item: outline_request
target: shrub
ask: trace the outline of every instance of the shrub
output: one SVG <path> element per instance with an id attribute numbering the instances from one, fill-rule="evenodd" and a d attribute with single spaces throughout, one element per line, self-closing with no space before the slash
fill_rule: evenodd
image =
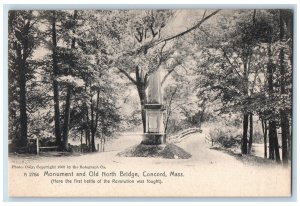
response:
<path id="1" fill-rule="evenodd" d="M 217 128 L 219 129 L 210 130 L 209 134 L 210 138 L 210 141 L 212 141 L 222 147 L 227 148 L 237 147 L 240 145 L 240 141 L 241 139 L 240 135 L 233 135 L 232 130 L 231 130 L 227 128 Z"/>
<path id="2" fill-rule="evenodd" d="M 241 137 L 242 131 L 240 126 L 241 125 L 237 123 L 236 118 L 228 117 L 230 118 L 220 118 L 215 122 L 206 123 L 204 127 L 205 128 L 209 128 L 207 137 L 208 138 L 206 139 L 214 143 L 212 145 L 216 144 L 221 147 L 228 149 L 229 148 L 233 148 L 240 147 Z"/>

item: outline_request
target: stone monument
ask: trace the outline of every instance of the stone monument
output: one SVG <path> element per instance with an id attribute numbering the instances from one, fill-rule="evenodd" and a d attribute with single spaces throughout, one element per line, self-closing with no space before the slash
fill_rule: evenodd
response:
<path id="1" fill-rule="evenodd" d="M 160 70 L 157 70 L 148 77 L 146 93 L 146 103 L 144 106 L 145 118 L 146 120 L 145 131 L 142 142 L 138 145 L 129 148 L 117 154 L 118 156 L 133 157 L 160 157 L 170 159 L 187 159 L 191 157 L 191 155 L 183 149 L 172 143 L 166 143 L 165 140 L 164 125 L 163 120 L 165 109 L 163 102 L 161 87 Z"/>
<path id="2" fill-rule="evenodd" d="M 149 75 L 148 82 L 148 86 L 146 90 L 147 100 L 146 104 L 144 106 L 145 113 L 146 119 L 146 129 L 142 143 L 142 144 L 149 145 L 157 145 L 164 144 L 164 126 L 163 119 L 165 108 L 163 104 L 163 100 L 162 96 L 161 87 L 160 70 L 158 70 Z"/>

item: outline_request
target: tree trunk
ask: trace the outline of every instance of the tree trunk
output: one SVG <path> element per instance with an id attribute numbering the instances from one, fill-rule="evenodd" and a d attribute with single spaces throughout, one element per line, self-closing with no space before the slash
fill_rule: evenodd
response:
<path id="1" fill-rule="evenodd" d="M 140 100 L 141 108 L 141 113 L 143 128 L 143 133 L 147 132 L 146 131 L 146 110 L 145 112 L 144 107 L 146 103 L 146 93 L 145 78 L 142 71 L 140 70 L 138 66 L 136 68 L 136 85 L 138 92 Z"/>
<path id="2" fill-rule="evenodd" d="M 289 38 L 290 39 L 289 44 L 289 49 L 290 63 L 292 66 L 292 70 L 293 68 L 293 47 L 294 43 L 293 36 L 294 26 L 293 28 L 294 19 L 294 15 L 292 10 L 284 10 L 285 12 L 284 19 L 286 23 L 287 29 L 287 38 Z M 286 127 L 288 131 L 287 139 L 288 143 L 288 159 L 291 159 L 292 149 L 291 140 L 292 142 L 292 131 L 290 131 L 291 127 L 289 122 L 291 122 L 290 118 L 289 117 L 287 123 Z M 291 114 L 290 114 L 291 116 L 293 115 Z M 292 80 L 287 80 L 290 81 Z"/>
<path id="3" fill-rule="evenodd" d="M 270 159 L 274 160 L 275 158 L 274 142 L 274 138 L 276 131 L 275 129 L 274 131 L 274 121 L 269 121 L 269 159 Z"/>
<path id="4" fill-rule="evenodd" d="M 60 120 L 60 116 L 59 99 L 58 84 L 57 80 L 58 74 L 58 65 L 56 48 L 57 48 L 56 26 L 55 11 L 53 11 L 52 33 L 52 58 L 53 80 L 52 84 L 53 86 L 53 90 L 54 110 L 54 114 L 55 126 L 55 130 L 56 144 L 59 146 L 61 146 L 61 137 Z"/>
<path id="5" fill-rule="evenodd" d="M 283 164 L 287 164 L 288 163 L 289 155 L 288 140 L 290 135 L 289 130 L 289 120 L 287 116 L 287 113 L 285 109 L 281 109 L 280 112 L 280 117 L 282 138 L 282 156 Z"/>
<path id="6" fill-rule="evenodd" d="M 246 111 L 245 110 L 243 117 L 243 129 L 242 146 L 242 154 L 248 154 L 248 141 L 247 137 L 248 131 L 248 127 L 249 113 Z M 248 97 L 248 69 L 247 67 L 248 57 L 245 59 L 243 59 L 243 70 L 244 68 L 243 75 L 243 92 L 245 97 Z"/>
<path id="7" fill-rule="evenodd" d="M 144 85 L 139 85 L 138 88 L 139 98 L 140 96 L 141 112 L 142 121 L 143 129 L 143 133 L 147 132 L 146 131 L 146 112 L 144 108 L 146 102 L 145 97 L 145 89 Z"/>
<path id="8" fill-rule="evenodd" d="M 248 128 L 248 118 L 249 120 L 248 116 L 249 116 L 247 112 L 245 115 L 244 113 L 243 120 L 243 131 L 242 144 L 241 151 L 242 149 L 242 154 L 247 154 L 247 144 L 248 142 L 247 138 Z"/>
<path id="9" fill-rule="evenodd" d="M 280 163 L 281 162 L 280 158 L 279 149 L 277 133 L 276 126 L 276 122 L 274 120 L 270 120 L 269 123 L 269 159 L 276 160 L 276 162 Z"/>
<path id="10" fill-rule="evenodd" d="M 287 115 L 287 112 L 285 108 L 282 108 L 280 111 L 281 128 L 282 138 L 282 156 L 283 164 L 285 164 L 285 166 L 288 162 L 288 150 L 289 122 Z M 281 94 L 282 96 L 286 94 L 286 75 L 285 77 L 286 69 L 284 63 L 284 52 L 283 48 L 280 48 L 279 58 L 280 60 L 280 77 Z M 280 10 L 280 41 L 283 42 L 284 40 L 284 22 L 283 17 L 282 10 Z"/>
<path id="11" fill-rule="evenodd" d="M 80 151 L 83 152 L 83 146 L 82 148 L 83 142 L 83 130 L 81 130 L 80 139 Z"/>
<path id="12" fill-rule="evenodd" d="M 91 132 L 91 151 L 94 152 L 96 151 L 95 140 L 96 129 L 95 131 L 94 127 Z"/>
<path id="13" fill-rule="evenodd" d="M 249 130 L 250 129 L 249 139 L 248 148 L 248 154 L 251 154 L 252 147 L 253 137 L 253 115 L 251 112 L 249 115 L 250 123 L 249 128 L 250 126 Z"/>
<path id="14" fill-rule="evenodd" d="M 84 102 L 84 106 L 83 113 L 84 111 L 83 118 L 84 125 L 85 135 L 85 143 L 88 148 L 89 148 L 90 142 L 90 129 L 89 114 L 88 107 L 86 102 Z M 85 84 L 85 93 L 87 93 L 87 87 Z"/>
<path id="15" fill-rule="evenodd" d="M 91 119 L 92 117 L 91 126 L 91 148 L 92 152 L 95 152 L 96 151 L 95 140 L 95 136 L 97 129 L 98 122 L 99 116 L 99 112 L 97 111 L 94 111 L 94 105 L 93 107 L 92 96 L 91 99 Z M 96 109 L 98 110 L 99 108 L 100 91 L 99 89 L 97 92 Z M 94 112 L 96 112 L 96 115 L 94 115 Z"/>
<path id="16" fill-rule="evenodd" d="M 20 115 L 20 135 L 18 143 L 18 147 L 25 147 L 27 144 L 28 123 L 27 111 L 26 110 L 27 106 L 26 95 L 26 59 L 24 59 L 22 55 L 21 46 L 18 45 L 17 48 L 18 69 L 19 75 L 19 86 L 20 90 L 19 95 Z"/>
<path id="17" fill-rule="evenodd" d="M 269 110 L 269 114 L 271 115 L 269 122 L 269 159 L 275 160 L 275 134 L 277 138 L 275 117 L 274 116 L 274 110 Z M 274 65 L 272 61 L 271 40 L 270 38 L 268 46 L 268 53 L 267 51 L 268 56 L 267 75 L 268 90 L 269 96 L 270 101 L 272 101 L 274 97 L 273 96 L 273 69 Z"/>
<path id="18" fill-rule="evenodd" d="M 142 121 L 143 129 L 143 133 L 146 133 L 146 111 L 144 109 L 144 103 L 141 103 L 141 113 Z"/>
<path id="19" fill-rule="evenodd" d="M 106 151 L 105 150 L 105 147 L 106 139 L 103 135 L 103 132 L 102 135 L 103 143 L 102 152 Z"/>
<path id="20" fill-rule="evenodd" d="M 275 155 L 275 159 L 277 163 L 281 163 L 279 148 L 277 133 L 276 126 L 276 122 L 274 122 L 274 145 Z"/>
<path id="21" fill-rule="evenodd" d="M 294 18 L 293 10 L 287 9 L 281 10 L 280 8 L 280 20 L 284 22 L 286 26 L 286 36 L 289 40 L 288 45 L 289 43 L 289 49 L 290 51 L 289 56 L 290 64 L 293 65 L 293 39 L 294 21 L 293 16 Z"/>
<path id="22" fill-rule="evenodd" d="M 71 98 L 72 86 L 73 85 L 69 84 L 67 90 L 66 105 L 64 118 L 64 122 L 63 139 L 63 151 L 67 151 L 69 150 L 68 145 L 68 138 L 69 130 L 70 116 Z M 72 61 L 68 72 L 70 76 L 72 74 L 72 70 L 74 67 L 74 61 L 73 63 Z M 74 50 L 75 48 L 75 43 L 76 39 L 74 36 L 72 40 L 71 49 Z M 73 15 L 74 21 L 75 21 L 77 17 L 77 12 L 75 9 L 74 13 L 74 17 Z M 75 30 L 73 30 L 73 34 L 75 34 Z"/>
<path id="23" fill-rule="evenodd" d="M 199 107 L 203 109 L 200 111 L 199 125 L 199 128 L 201 128 L 202 123 L 204 120 L 204 116 L 206 108 L 206 103 L 208 100 L 209 99 L 205 97 L 204 99 L 203 97 L 203 100 L 199 106 Z"/>
<path id="24" fill-rule="evenodd" d="M 164 134 L 165 132 L 164 137 L 164 141 L 166 144 L 167 136 L 168 125 L 171 113 L 171 108 L 169 108 L 168 112 L 167 110 L 167 114 L 166 121 L 164 127 L 165 127 L 164 130 Z"/>
<path id="25" fill-rule="evenodd" d="M 16 98 L 13 93 L 12 91 L 16 91 L 14 86 L 14 88 L 9 88 L 9 106 L 9 125 L 8 125 L 10 129 L 9 130 L 8 139 L 11 140 L 15 139 L 16 138 L 17 130 L 18 132 L 17 125 L 17 121 L 16 108 L 15 108 L 11 105 L 14 100 Z M 12 85 L 11 83 L 8 84 Z M 10 82 L 10 79 L 9 80 Z"/>
<path id="26" fill-rule="evenodd" d="M 263 133 L 264 149 L 264 158 L 267 159 L 267 133 L 268 129 L 267 128 L 267 124 L 266 120 L 261 119 Z"/>
<path id="27" fill-rule="evenodd" d="M 93 153 L 95 150 L 95 141 L 94 137 L 95 139 L 94 123 L 94 111 L 93 102 L 92 97 L 93 99 L 92 91 L 90 94 L 90 102 L 91 118 L 91 122 L 90 126 L 91 130 L 91 140 L 90 149 Z"/>
<path id="28" fill-rule="evenodd" d="M 65 107 L 64 122 L 63 136 L 63 140 L 62 147 L 63 151 L 69 151 L 68 144 L 69 125 L 70 121 L 70 115 L 71 97 L 71 91 L 72 89 L 70 85 L 68 85 L 67 92 L 66 103 Z"/>
<path id="29" fill-rule="evenodd" d="M 90 147 L 90 128 L 89 115 L 88 108 L 86 105 L 85 108 L 84 118 L 85 126 L 85 139 L 86 145 L 89 149 Z"/>

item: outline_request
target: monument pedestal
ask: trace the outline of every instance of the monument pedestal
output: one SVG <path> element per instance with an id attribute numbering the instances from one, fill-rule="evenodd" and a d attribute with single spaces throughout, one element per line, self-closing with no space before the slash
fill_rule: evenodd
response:
<path id="1" fill-rule="evenodd" d="M 161 104 L 145 104 L 144 108 L 146 113 L 146 131 L 144 134 L 141 144 L 148 145 L 158 145 L 167 143 L 163 140 L 165 140 L 164 135 L 165 137 L 164 130 L 163 119 L 163 115 L 165 110 L 164 106 Z"/>
<path id="2" fill-rule="evenodd" d="M 141 144 L 148 145 L 156 145 L 165 144 L 166 142 L 164 141 L 165 137 L 164 139 L 164 134 L 159 134 L 145 133 L 142 141 Z"/>

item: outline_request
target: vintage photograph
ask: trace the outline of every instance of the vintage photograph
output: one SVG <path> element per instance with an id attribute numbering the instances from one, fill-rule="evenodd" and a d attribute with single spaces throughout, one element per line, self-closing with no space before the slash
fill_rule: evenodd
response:
<path id="1" fill-rule="evenodd" d="M 292 193 L 292 146 L 293 32 L 294 11 L 287 9 L 189 9 L 79 10 L 9 10 L 8 15 L 8 107 L 9 111 L 8 162 L 8 192 L 10 197 L 290 197 Z"/>

